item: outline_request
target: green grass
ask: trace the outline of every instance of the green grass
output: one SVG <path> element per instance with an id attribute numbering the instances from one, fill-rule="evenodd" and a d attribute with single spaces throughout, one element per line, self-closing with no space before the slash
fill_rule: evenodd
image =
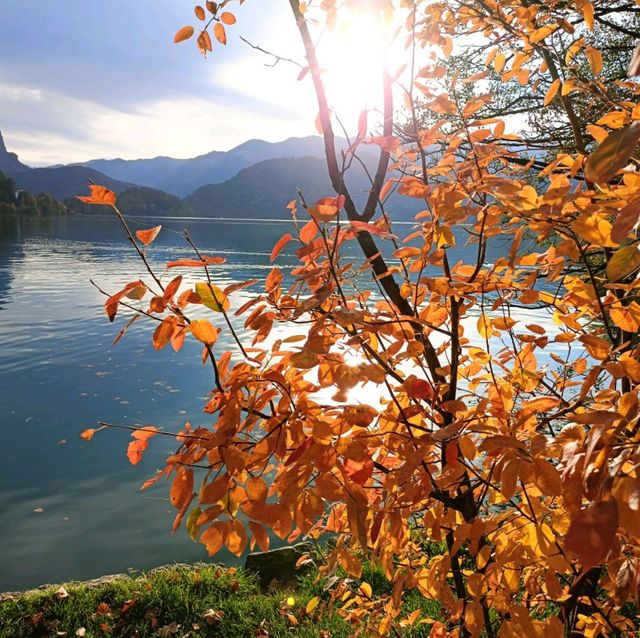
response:
<path id="1" fill-rule="evenodd" d="M 307 601 L 314 595 L 312 579 L 304 579 L 299 590 L 292 594 L 286 592 L 262 593 L 253 577 L 245 572 L 201 564 L 196 570 L 182 566 L 169 567 L 130 579 L 124 579 L 89 587 L 78 584 L 65 585 L 69 597 L 56 596 L 56 587 L 32 593 L 0 603 L 0 637 L 5 638 L 32 638 L 65 635 L 72 638 L 84 627 L 86 638 L 117 636 L 139 638 L 167 636 L 171 638 L 200 638 L 204 637 L 245 638 L 260 635 L 259 628 L 266 630 L 262 635 L 274 638 L 281 636 L 307 638 L 321 635 L 324 630 L 333 638 L 350 636 L 349 626 L 336 615 L 311 618 L 304 610 Z M 208 609 L 218 613 L 211 624 L 203 615 Z M 290 595 L 295 596 L 295 605 L 290 609 L 284 601 Z M 299 622 L 292 625 L 287 612 Z"/>
<path id="2" fill-rule="evenodd" d="M 125 578 L 90 586 L 80 583 L 64 585 L 68 596 L 57 595 L 57 586 L 32 592 L 0 603 L 0 638 L 47 638 L 55 636 L 76 637 L 83 627 L 85 638 L 148 638 L 155 637 L 182 638 L 249 638 L 262 636 L 272 638 L 347 638 L 353 634 L 352 628 L 335 613 L 320 612 L 322 605 L 308 615 L 305 610 L 307 602 L 313 597 L 328 598 L 326 583 L 314 573 L 302 577 L 295 592 L 288 591 L 262 592 L 255 577 L 241 570 L 201 564 L 194 566 L 170 566 L 131 578 Z M 420 608 L 422 617 L 441 618 L 440 605 L 435 601 L 426 599 L 416 591 L 405 592 L 402 616 Z M 371 585 L 374 597 L 391 594 L 391 585 L 381 570 L 365 563 L 362 578 Z M 421 638 L 429 635 L 430 625 L 417 625 L 403 630 L 403 638 Z M 291 607 L 286 601 L 291 596 L 295 602 Z M 203 616 L 208 610 L 210 619 Z"/>

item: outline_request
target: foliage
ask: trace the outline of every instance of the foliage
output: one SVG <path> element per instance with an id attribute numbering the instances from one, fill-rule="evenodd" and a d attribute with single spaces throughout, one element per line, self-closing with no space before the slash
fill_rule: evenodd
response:
<path id="1" fill-rule="evenodd" d="M 0 171 L 0 214 L 4 215 L 15 214 L 40 215 L 55 215 L 68 213 L 69 209 L 63 204 L 55 199 L 48 193 L 40 193 L 36 197 L 27 192 L 16 189 L 15 183 Z"/>
<path id="2" fill-rule="evenodd" d="M 271 260 L 293 245 L 300 264 L 287 274 L 275 266 L 264 281 L 264 291 L 239 307 L 235 292 L 256 282 L 215 287 L 215 257 L 204 257 L 187 235 L 196 257 L 170 266 L 198 268 L 199 284 L 187 287 L 181 276 L 160 277 L 149 264 L 147 245 L 136 241 L 109 193 L 94 192 L 88 203 L 111 205 L 148 271 L 148 281 L 134 281 L 105 302 L 111 321 L 122 307 L 155 319 L 154 347 L 180 349 L 185 339 L 195 339 L 211 372 L 213 389 L 204 408 L 209 425 L 187 426 L 177 434 L 178 450 L 146 485 L 168 477 L 176 530 L 181 524 L 213 554 L 223 546 L 239 556 L 249 546 L 268 547 L 268 529 L 284 540 L 330 533 L 335 539 L 321 569 L 355 634 L 370 636 L 402 635 L 411 626 L 428 628 L 430 636 L 558 637 L 636 634 L 640 559 L 640 342 L 639 268 L 640 179 L 634 158 L 638 139 L 640 54 L 631 61 L 629 78 L 614 81 L 604 73 L 607 40 L 590 37 L 612 5 L 606 0 L 560 0 L 380 1 L 366 6 L 405 51 L 400 69 L 380 68 L 383 107 L 378 131 L 363 112 L 347 153 L 336 154 L 333 115 L 315 45 L 317 32 L 336 27 L 346 10 L 362 10 L 362 2 L 326 0 L 317 8 L 289 0 L 308 60 L 299 77 L 313 80 L 333 192 L 312 204 L 301 194 L 290 206 L 298 227 L 275 245 Z M 460 40 L 492 51 L 487 62 L 506 84 L 514 77 L 544 93 L 542 110 L 560 108 L 574 137 L 571 148 L 557 149 L 530 181 L 531 166 L 503 118 L 479 116 L 500 90 L 462 100 L 455 86 L 484 79 L 447 73 L 446 60 Z M 366 202 L 357 206 L 344 178 L 364 142 L 380 150 Z M 405 242 L 398 241 L 385 202 L 393 190 L 415 201 L 416 228 Z M 399 93 L 413 123 L 426 106 L 441 119 L 408 138 L 398 135 L 394 100 Z M 210 51 L 209 26 L 220 43 L 228 3 L 206 3 L 209 17 L 196 39 L 200 50 Z M 576 120 L 578 103 L 608 104 L 587 127 L 599 144 L 589 155 Z M 391 590 L 374 593 L 369 584 L 354 592 L 350 578 L 360 578 L 365 558 L 383 571 Z M 402 606 L 415 591 L 443 606 L 442 619 Z M 136 462 L 153 437 L 172 433 L 132 427 Z M 476 248 L 473 261 L 455 261 L 456 245 L 463 241 Z M 222 329 L 237 342 L 233 354 L 216 347 Z M 499 241 L 505 249 L 492 263 L 486 259 L 488 247 Z M 175 41 L 189 39 L 195 28 L 180 29 Z M 235 316 L 245 316 L 243 332 L 234 327 Z M 441 553 L 426 551 L 436 543 L 445 546 Z M 538 242 L 524 242 L 526 232 L 537 235 Z M 365 260 L 351 257 L 357 245 Z"/>
<path id="3" fill-rule="evenodd" d="M 0 203 L 11 204 L 15 204 L 15 189 L 16 191 L 15 183 L 11 179 L 7 177 L 0 171 Z"/>
<path id="4" fill-rule="evenodd" d="M 565 28 L 556 29 L 544 38 L 544 46 L 534 58 L 527 57 L 527 47 L 532 45 L 517 38 L 517 33 L 505 34 L 497 47 L 491 39 L 481 45 L 461 43 L 443 64 L 450 85 L 454 84 L 452 92 L 461 103 L 468 103 L 474 98 L 484 102 L 475 114 L 477 119 L 510 118 L 521 123 L 517 140 L 497 136 L 492 140 L 508 148 L 528 149 L 533 159 L 543 158 L 552 161 L 554 152 L 585 152 L 604 136 L 601 127 L 593 124 L 610 110 L 610 96 L 619 101 L 633 100 L 633 90 L 624 83 L 630 56 L 640 35 L 640 19 L 634 5 L 624 0 L 613 0 L 605 4 L 594 6 L 593 16 L 575 15 L 567 18 Z M 417 110 L 415 123 L 410 116 L 401 128 L 401 135 L 415 140 L 416 130 L 434 125 L 442 118 L 442 113 L 428 109 L 429 99 L 425 97 Z M 593 70 L 599 70 L 598 80 L 607 90 L 583 90 L 592 83 Z M 487 15 L 488 7 L 480 1 L 468 3 L 472 11 Z M 455 76 L 462 78 L 472 77 L 474 81 L 451 82 Z M 446 116 L 460 123 L 457 113 Z M 462 23 L 460 32 L 464 34 L 468 27 Z M 489 93 L 492 99 L 482 100 Z M 461 3 L 453 3 L 460 10 Z M 570 95 L 570 102 L 564 99 Z M 550 67 L 546 73 L 544 66 Z"/>

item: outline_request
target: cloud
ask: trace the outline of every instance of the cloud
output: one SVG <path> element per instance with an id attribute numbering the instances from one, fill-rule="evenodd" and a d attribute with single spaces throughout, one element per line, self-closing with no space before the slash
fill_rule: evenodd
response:
<path id="1" fill-rule="evenodd" d="M 25 3 L 21 0 L 2 0 L 4 21 L 0 28 L 0 126 L 9 147 L 27 164 L 36 165 L 75 162 L 100 157 L 138 158 L 161 154 L 183 157 L 229 148 L 255 137 L 271 141 L 314 133 L 316 110 L 309 84 L 296 83 L 297 68 L 280 62 L 274 69 L 264 66 L 270 59 L 238 40 L 239 35 L 288 57 L 300 56 L 301 46 L 286 2 L 250 9 L 237 6 L 238 24 L 229 29 L 229 46 L 214 45 L 214 53 L 205 61 L 198 55 L 192 42 L 175 46 L 171 35 L 183 24 L 195 21 L 191 6 L 169 0 L 67 0 L 63 3 Z"/>
<path id="2" fill-rule="evenodd" d="M 88 101 L 33 87 L 0 84 L 0 118 L 8 149 L 18 153 L 22 161 L 30 165 L 45 165 L 77 162 L 100 157 L 121 157 L 127 159 L 165 155 L 177 157 L 191 157 L 214 150 L 226 150 L 249 138 L 258 138 L 275 141 L 291 136 L 309 134 L 311 126 L 305 117 L 294 118 L 291 113 L 265 113 L 264 109 L 248 100 L 230 103 L 212 98 L 183 97 L 150 101 L 129 112 L 123 112 Z"/>

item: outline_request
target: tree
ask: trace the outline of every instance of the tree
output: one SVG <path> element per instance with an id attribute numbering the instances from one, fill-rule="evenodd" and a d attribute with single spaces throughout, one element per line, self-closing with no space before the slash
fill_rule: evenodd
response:
<path id="1" fill-rule="evenodd" d="M 13 181 L 0 172 L 0 203 L 13 204 L 15 203 L 15 185 Z"/>
<path id="2" fill-rule="evenodd" d="M 204 408 L 212 425 L 177 432 L 179 447 L 147 485 L 169 477 L 176 530 L 185 518 L 187 531 L 213 554 L 224 546 L 239 556 L 248 544 L 268 548 L 267 528 L 283 539 L 333 534 L 322 569 L 328 575 L 340 567 L 350 576 L 333 585 L 330 604 L 339 605 L 360 636 L 401 635 L 424 624 L 430 636 L 585 636 L 635 634 L 640 561 L 639 268 L 640 183 L 633 154 L 640 138 L 636 56 L 621 87 L 603 78 L 603 53 L 573 25 L 582 22 L 588 36 L 602 20 L 614 20 L 606 0 L 470 0 L 466 2 L 382 0 L 364 5 L 403 43 L 404 63 L 398 71 L 383 63 L 380 130 L 372 130 L 365 112 L 345 154 L 336 154 L 333 116 L 313 35 L 340 22 L 343 11 L 358 12 L 364 3 L 325 0 L 317 9 L 289 0 L 308 62 L 300 74 L 312 78 L 333 193 L 313 204 L 300 195 L 292 206 L 297 236 L 285 235 L 273 249 L 272 261 L 293 241 L 299 261 L 293 286 L 283 286 L 283 272 L 275 266 L 264 282 L 264 292 L 237 309 L 233 293 L 255 282 L 239 282 L 221 290 L 215 283 L 215 267 L 224 257 L 202 255 L 188 235 L 195 257 L 169 262 L 167 268 L 197 268 L 204 273 L 195 287 L 184 285 L 180 274 L 168 281 L 153 271 L 146 253 L 161 227 L 131 233 L 111 191 L 94 185 L 85 203 L 111 205 L 150 275 L 109 296 L 104 307 L 112 322 L 120 308 L 139 314 L 155 319 L 154 348 L 180 348 L 185 338 L 198 341 L 212 374 L 212 393 Z M 478 78 L 447 75 L 446 60 L 458 38 L 479 38 L 483 49 L 498 49 L 488 62 L 494 69 L 502 47 L 514 51 L 499 71 L 545 87 L 544 109 L 560 109 L 574 136 L 571 148 L 547 147 L 556 154 L 539 169 L 534 188 L 522 149 L 507 147 L 504 120 L 477 116 L 500 95 L 459 97 L 455 86 Z M 348 171 L 364 142 L 380 148 L 367 202 L 358 209 L 346 183 Z M 226 44 L 226 27 L 236 22 L 225 1 L 196 8 L 199 50 L 211 51 L 210 28 L 219 43 Z M 394 189 L 416 201 L 416 229 L 410 242 L 399 245 L 384 201 Z M 395 99 L 399 93 L 413 123 L 420 123 L 418 95 L 442 118 L 408 138 L 397 137 Z M 577 101 L 607 103 L 607 113 L 596 112 L 599 145 L 590 154 L 577 122 Z M 557 74 L 555 42 L 560 31 L 572 38 L 571 57 L 580 60 L 580 81 Z M 402 601 L 411 589 L 441 604 L 438 619 L 403 613 Z M 379 565 L 393 584 L 389 595 L 374 595 L 369 583 L 359 583 L 365 558 Z M 170 434 L 152 426 L 133 429 L 127 456 L 137 463 L 153 435 Z M 472 263 L 452 262 L 452 248 L 464 233 L 477 249 Z M 495 263 L 485 261 L 487 246 L 498 237 L 510 245 Z M 221 329 L 230 332 L 237 344 L 235 355 L 215 348 Z M 253 336 L 248 345 L 232 325 L 232 308 Z M 357 243 L 365 259 L 359 264 L 342 258 L 346 247 Z M 274 324 L 289 326 L 287 339 L 269 338 Z M 204 306 L 212 312 L 207 319 L 190 319 L 189 311 Z M 607 264 L 601 275 L 589 269 L 594 254 Z M 366 386 L 369 405 L 355 399 L 353 389 Z M 526 231 L 537 233 L 541 243 L 525 245 Z M 175 41 L 191 38 L 194 27 L 183 27 Z M 131 302 L 149 296 L 143 311 Z M 427 161 L 430 149 L 439 148 L 434 162 Z"/>

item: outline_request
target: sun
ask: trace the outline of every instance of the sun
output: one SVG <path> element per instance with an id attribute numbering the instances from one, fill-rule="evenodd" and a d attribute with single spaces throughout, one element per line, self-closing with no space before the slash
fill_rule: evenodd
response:
<path id="1" fill-rule="evenodd" d="M 382 102 L 382 76 L 385 65 L 389 63 L 389 58 L 393 27 L 382 19 L 378 12 L 362 10 L 354 11 L 340 11 L 340 19 L 334 28 L 323 35 L 318 45 L 318 55 L 328 99 L 334 117 L 351 134 L 355 131 L 360 113 L 366 110 L 375 114 Z"/>

